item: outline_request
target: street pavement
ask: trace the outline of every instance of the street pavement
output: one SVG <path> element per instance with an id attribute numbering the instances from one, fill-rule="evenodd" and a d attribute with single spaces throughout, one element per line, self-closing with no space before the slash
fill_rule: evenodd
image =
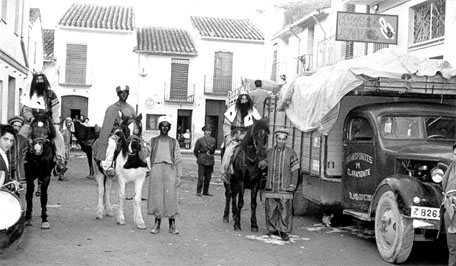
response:
<path id="1" fill-rule="evenodd" d="M 162 232 L 157 235 L 149 234 L 153 224 L 153 216 L 149 216 L 146 211 L 147 201 L 143 201 L 142 210 L 147 230 L 138 230 L 133 223 L 133 208 L 131 199 L 126 201 L 126 225 L 117 225 L 114 217 L 106 217 L 102 220 L 95 220 L 95 210 L 97 198 L 95 181 L 85 178 L 88 174 L 86 156 L 80 152 L 72 152 L 67 175 L 71 181 L 59 181 L 53 176 L 50 187 L 48 207 L 51 230 L 40 230 L 40 214 L 39 198 L 34 198 L 33 226 L 26 228 L 22 241 L 19 245 L 0 258 L 0 266 L 55 265 L 300 265 L 347 265 L 351 266 L 390 265 L 382 260 L 378 254 L 372 230 L 361 227 L 355 223 L 339 228 L 324 227 L 319 217 L 294 216 L 293 221 L 294 226 L 289 243 L 267 236 L 264 218 L 264 202 L 258 201 L 257 214 L 259 233 L 250 232 L 250 192 L 246 192 L 241 221 L 242 231 L 234 231 L 232 219 L 229 223 L 222 223 L 224 203 L 224 187 L 219 178 L 220 156 L 217 157 L 214 175 L 210 190 L 214 197 L 196 197 L 197 168 L 196 161 L 190 150 L 182 150 L 184 160 L 183 169 L 184 176 L 182 185 L 179 189 L 179 200 L 180 214 L 175 221 L 180 232 L 178 236 L 167 233 L 168 223 L 164 219 L 162 223 Z M 446 265 L 446 256 L 445 247 L 429 243 L 420 243 L 415 245 L 410 258 L 404 265 Z M 118 202 L 115 184 L 114 189 L 110 194 L 112 203 L 117 207 Z M 131 184 L 127 186 L 126 198 L 133 197 L 134 190 Z M 142 198 L 147 198 L 149 181 L 145 181 Z"/>

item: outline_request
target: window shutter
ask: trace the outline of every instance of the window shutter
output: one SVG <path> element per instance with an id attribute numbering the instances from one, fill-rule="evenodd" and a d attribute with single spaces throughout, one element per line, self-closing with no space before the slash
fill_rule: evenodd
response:
<path id="1" fill-rule="evenodd" d="M 273 53 L 272 63 L 271 74 L 271 80 L 276 81 L 277 81 L 277 51 L 276 49 Z"/>
<path id="2" fill-rule="evenodd" d="M 188 91 L 188 83 L 189 59 L 172 59 L 171 68 L 170 96 L 170 100 L 176 100 L 187 101 Z"/>
<path id="3" fill-rule="evenodd" d="M 216 52 L 214 60 L 214 69 L 213 84 L 214 92 L 227 92 L 231 90 L 232 86 L 232 79 L 233 57 L 233 53 L 229 52 Z"/>
<path id="4" fill-rule="evenodd" d="M 77 84 L 84 85 L 86 84 L 87 64 L 87 45 L 81 44 L 67 44 L 66 62 L 65 75 L 65 83 L 70 84 Z"/>

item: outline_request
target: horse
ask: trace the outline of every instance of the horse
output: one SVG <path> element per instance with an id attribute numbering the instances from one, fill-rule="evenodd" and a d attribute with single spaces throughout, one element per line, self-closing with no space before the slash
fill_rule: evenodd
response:
<path id="1" fill-rule="evenodd" d="M 56 152 L 54 144 L 52 142 L 56 135 L 56 130 L 49 113 L 35 113 L 34 118 L 30 126 L 32 131 L 29 140 L 29 147 L 25 155 L 25 161 L 24 165 L 27 188 L 26 191 L 26 212 L 25 216 L 26 226 L 32 226 L 31 222 L 33 206 L 33 194 L 35 185 L 33 180 L 37 179 L 40 182 L 41 190 L 40 200 L 41 204 L 41 229 L 50 229 L 50 224 L 48 220 L 47 206 L 48 196 L 48 189 L 50 182 L 51 173 L 56 164 L 55 159 Z"/>
<path id="2" fill-rule="evenodd" d="M 92 146 L 94 142 L 99 136 L 99 127 L 89 127 L 82 124 L 83 123 L 78 120 L 73 121 L 74 129 L 72 133 L 76 138 L 81 147 L 81 149 L 86 155 L 88 161 L 89 171 L 88 179 L 94 179 L 94 174 Z"/>
<path id="3" fill-rule="evenodd" d="M 225 184 L 225 206 L 223 220 L 227 224 L 229 221 L 230 199 L 232 202 L 232 212 L 234 223 L 234 231 L 241 230 L 240 219 L 241 221 L 241 211 L 244 204 L 244 195 L 245 189 L 251 189 L 251 232 L 258 232 L 258 228 L 256 216 L 256 210 L 257 204 L 256 200 L 263 176 L 263 172 L 258 163 L 266 159 L 266 147 L 269 133 L 270 133 L 266 120 L 256 120 L 253 125 L 248 128 L 245 136 L 241 141 L 235 151 L 233 160 L 233 174 L 230 179 L 230 184 Z"/>
<path id="4" fill-rule="evenodd" d="M 98 186 L 98 202 L 96 215 L 96 219 L 103 219 L 104 215 L 109 216 L 113 216 L 112 206 L 110 202 L 109 192 L 115 179 L 117 179 L 118 185 L 119 207 L 117 217 L 117 224 L 121 225 L 125 225 L 124 205 L 125 195 L 125 187 L 127 183 L 133 182 L 135 185 L 135 194 L 133 202 L 134 208 L 134 220 L 138 229 L 146 229 L 145 223 L 142 216 L 141 207 L 142 196 L 141 198 L 142 189 L 148 170 L 147 160 L 149 155 L 149 150 L 141 137 L 142 131 L 142 123 L 141 125 L 142 113 L 138 116 L 133 118 L 129 117 L 122 117 L 122 121 L 120 125 L 120 130 L 116 133 L 119 139 L 118 144 L 118 149 L 115 154 L 115 176 L 111 178 L 107 176 L 99 161 L 96 162 L 99 173 L 95 176 Z"/>

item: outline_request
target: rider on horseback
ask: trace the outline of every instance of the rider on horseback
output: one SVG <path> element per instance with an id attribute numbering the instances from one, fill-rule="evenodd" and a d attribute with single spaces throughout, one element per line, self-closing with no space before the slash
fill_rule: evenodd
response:
<path id="1" fill-rule="evenodd" d="M 52 120 L 56 129 L 56 136 L 52 141 L 56 150 L 56 162 L 55 173 L 59 174 L 64 173 L 67 169 L 66 165 L 65 150 L 63 138 L 59 130 L 60 114 L 60 103 L 58 98 L 54 91 L 50 89 L 50 83 L 44 74 L 41 73 L 37 74 L 33 74 L 33 78 L 31 84 L 29 92 L 25 92 L 23 96 L 21 97 L 22 111 L 21 115 L 24 117 L 25 123 L 18 133 L 28 139 L 31 134 L 32 129 L 31 129 L 30 125 L 34 118 L 34 114 L 50 112 Z"/>
<path id="2" fill-rule="evenodd" d="M 235 148 L 236 148 L 245 135 L 247 127 L 253 125 L 254 120 L 258 120 L 262 118 L 256 109 L 255 109 L 253 101 L 246 90 L 241 90 L 235 104 L 228 108 L 224 115 L 225 117 L 223 128 L 225 139 L 224 143 L 225 147 L 225 151 L 222 159 L 221 168 L 221 178 L 224 183 L 229 183 L 230 175 L 234 173 L 231 168 L 231 163 Z"/>
<path id="3" fill-rule="evenodd" d="M 94 146 L 94 156 L 95 160 L 100 161 L 101 166 L 105 170 L 107 175 L 111 177 L 115 176 L 114 165 L 114 154 L 117 148 L 117 144 L 119 139 L 118 134 L 119 130 L 119 126 L 122 120 L 122 115 L 126 117 L 134 117 L 136 113 L 134 108 L 129 104 L 126 101 L 129 95 L 129 85 L 119 86 L 116 89 L 119 100 L 107 108 L 98 140 Z"/>

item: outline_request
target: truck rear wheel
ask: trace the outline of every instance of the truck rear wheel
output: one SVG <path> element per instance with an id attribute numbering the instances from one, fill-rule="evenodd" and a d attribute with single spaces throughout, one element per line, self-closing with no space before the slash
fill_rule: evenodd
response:
<path id="1" fill-rule="evenodd" d="M 375 220 L 375 234 L 377 247 L 382 258 L 386 261 L 392 263 L 402 263 L 406 261 L 412 249 L 414 238 L 414 230 L 412 225 L 412 221 L 403 217 L 399 210 L 395 194 L 391 191 L 386 191 L 381 197 L 376 209 Z"/>

